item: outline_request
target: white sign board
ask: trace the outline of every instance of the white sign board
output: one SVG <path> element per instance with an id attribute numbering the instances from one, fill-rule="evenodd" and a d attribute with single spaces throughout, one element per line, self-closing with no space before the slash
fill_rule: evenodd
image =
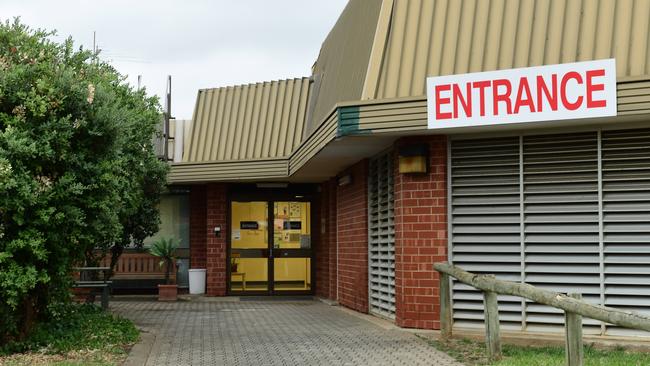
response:
<path id="1" fill-rule="evenodd" d="M 477 126 L 552 120 L 559 120 L 615 116 L 617 112 L 616 107 L 616 68 L 614 59 L 600 60 L 514 69 L 427 78 L 427 93 L 428 125 L 429 129 Z"/>

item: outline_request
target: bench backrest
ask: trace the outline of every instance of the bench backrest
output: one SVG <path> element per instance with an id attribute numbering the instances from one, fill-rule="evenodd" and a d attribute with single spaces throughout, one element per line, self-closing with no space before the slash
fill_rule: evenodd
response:
<path id="1" fill-rule="evenodd" d="M 149 277 L 164 278 L 165 270 L 165 266 L 159 266 L 160 258 L 153 256 L 148 253 L 123 253 L 120 257 L 114 269 L 114 278 L 124 278 L 122 279 Z M 110 256 L 106 256 L 101 262 L 101 266 L 110 266 Z M 175 275 L 174 271 L 172 271 L 172 279 Z"/>

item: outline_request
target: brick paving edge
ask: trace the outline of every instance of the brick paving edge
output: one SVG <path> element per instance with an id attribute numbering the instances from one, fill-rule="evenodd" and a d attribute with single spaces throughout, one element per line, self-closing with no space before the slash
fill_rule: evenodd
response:
<path id="1" fill-rule="evenodd" d="M 130 351 L 128 356 L 122 365 L 125 366 L 141 366 L 146 364 L 147 362 L 156 338 L 155 334 L 141 329 L 140 341 L 134 345 Z"/>

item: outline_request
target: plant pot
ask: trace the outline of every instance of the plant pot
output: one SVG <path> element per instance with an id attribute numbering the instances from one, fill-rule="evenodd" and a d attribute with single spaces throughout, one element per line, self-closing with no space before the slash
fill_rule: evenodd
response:
<path id="1" fill-rule="evenodd" d="M 158 286 L 159 292 L 159 296 L 158 300 L 161 301 L 176 301 L 177 299 L 178 291 L 178 287 L 176 284 L 168 285 L 159 284 Z"/>

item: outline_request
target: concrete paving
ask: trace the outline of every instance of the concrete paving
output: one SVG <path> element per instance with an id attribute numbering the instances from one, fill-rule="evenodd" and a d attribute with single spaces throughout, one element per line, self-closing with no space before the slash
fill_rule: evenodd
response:
<path id="1" fill-rule="evenodd" d="M 412 333 L 390 326 L 382 326 L 382 322 L 356 315 L 336 307 L 312 300 L 279 301 L 275 300 L 242 301 L 232 300 L 210 301 L 200 300 L 165 303 L 154 301 L 132 300 L 114 300 L 109 304 L 112 311 L 130 319 L 147 334 L 144 339 L 150 346 L 137 345 L 130 358 L 131 364 L 156 365 L 364 365 L 461 365 L 449 356 L 437 350 Z"/>

